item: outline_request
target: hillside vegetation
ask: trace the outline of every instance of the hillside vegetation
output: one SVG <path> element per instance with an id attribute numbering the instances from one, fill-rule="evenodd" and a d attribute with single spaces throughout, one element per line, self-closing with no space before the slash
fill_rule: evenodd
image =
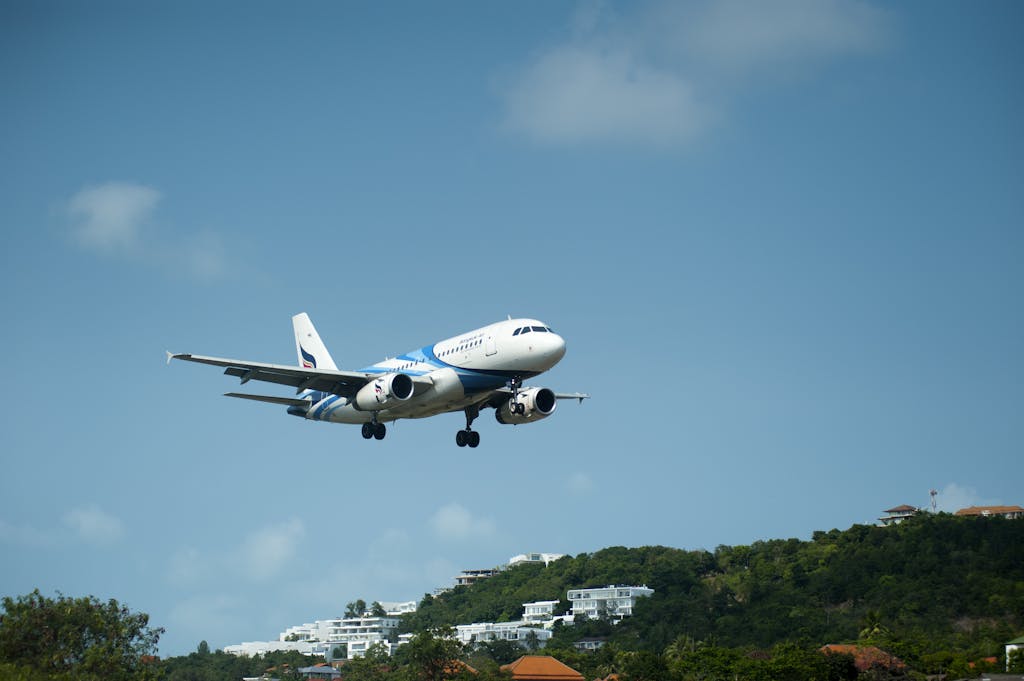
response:
<path id="1" fill-rule="evenodd" d="M 1002 644 L 1021 633 L 1024 623 L 1024 521 L 923 514 L 893 527 L 856 526 L 844 531 L 817 532 L 809 542 L 793 539 L 756 542 L 749 546 L 720 546 L 714 551 L 687 551 L 665 547 L 611 548 L 558 560 L 548 566 L 529 564 L 513 567 L 492 578 L 433 597 L 425 596 L 418 611 L 403 620 L 407 631 L 420 631 L 433 626 L 518 619 L 525 601 L 562 599 L 562 610 L 568 612 L 567 589 L 615 584 L 645 584 L 656 590 L 652 598 L 639 600 L 634 616 L 616 627 L 599 621 L 560 629 L 549 647 L 566 647 L 583 636 L 605 635 L 615 648 L 661 654 L 671 647 L 769 648 L 788 641 L 806 646 L 861 641 L 882 646 L 917 668 L 941 666 L 944 659 L 960 656 L 972 659 L 1001 654 Z"/>

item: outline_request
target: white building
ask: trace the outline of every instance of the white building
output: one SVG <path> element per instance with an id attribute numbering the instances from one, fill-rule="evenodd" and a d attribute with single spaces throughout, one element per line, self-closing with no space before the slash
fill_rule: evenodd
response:
<path id="1" fill-rule="evenodd" d="M 536 636 L 536 640 L 539 646 L 543 646 L 552 635 L 552 631 L 528 626 L 522 621 L 514 622 L 488 623 L 476 623 L 456 626 L 456 638 L 464 644 L 477 643 L 499 640 L 513 641 L 524 647 L 526 646 L 531 637 L 531 633 Z"/>
<path id="2" fill-rule="evenodd" d="M 304 641 L 287 642 L 283 641 L 271 641 L 269 642 L 244 642 L 240 644 L 227 646 L 223 648 L 224 653 L 245 657 L 250 657 L 258 655 L 263 655 L 269 652 L 286 651 L 294 651 L 306 655 L 315 655 L 315 644 Z"/>
<path id="3" fill-rule="evenodd" d="M 381 602 L 380 604 L 389 615 L 385 617 L 376 617 L 366 613 L 361 617 L 328 619 L 291 627 L 279 635 L 279 643 L 306 643 L 306 654 L 329 654 L 341 644 L 345 644 L 348 660 L 363 656 L 372 644 L 382 643 L 388 646 L 389 652 L 394 649 L 390 641 L 396 638 L 401 614 L 415 611 L 417 606 L 415 600 L 405 602 Z M 254 649 L 255 644 L 247 643 L 248 649 Z M 289 650 L 294 648 L 271 648 Z M 272 644 L 258 644 L 264 646 Z"/>
<path id="4" fill-rule="evenodd" d="M 565 554 L 549 553 L 530 553 L 526 554 L 520 554 L 510 558 L 508 564 L 510 567 L 521 563 L 539 563 L 543 562 L 546 565 L 565 556 Z"/>
<path id="5" fill-rule="evenodd" d="M 286 631 L 279 633 L 279 641 L 285 642 L 290 641 L 321 641 L 326 640 L 327 632 L 326 621 L 316 621 L 318 622 L 289 627 Z"/>
<path id="6" fill-rule="evenodd" d="M 879 518 L 879 521 L 882 526 L 889 526 L 898 524 L 913 517 L 919 513 L 919 509 L 909 505 L 903 504 L 885 511 L 886 515 Z"/>
<path id="7" fill-rule="evenodd" d="M 414 612 L 418 609 L 418 605 L 417 601 L 406 601 L 404 602 L 379 602 L 379 603 L 388 615 L 393 617 Z"/>
<path id="8" fill-rule="evenodd" d="M 1024 651 L 1024 636 L 1021 636 L 1005 644 L 1006 669 L 1009 671 L 1011 662 L 1011 654 L 1012 654 L 1018 651 Z"/>
<path id="9" fill-rule="evenodd" d="M 572 604 L 572 616 L 583 615 L 592 619 L 597 619 L 606 614 L 612 621 L 617 622 L 632 615 L 637 599 L 651 596 L 655 591 L 645 586 L 616 586 L 612 585 L 605 587 L 593 587 L 569 590 L 566 597 Z"/>
<path id="10" fill-rule="evenodd" d="M 325 621 L 326 627 L 326 637 L 322 640 L 331 645 L 346 644 L 348 660 L 363 656 L 370 646 L 376 643 L 382 643 L 390 647 L 390 640 L 396 636 L 400 621 L 398 617 L 382 617 L 365 616 L 352 618 L 342 618 Z"/>
<path id="11" fill-rule="evenodd" d="M 554 619 L 554 609 L 558 605 L 558 601 L 537 601 L 539 602 L 523 603 L 524 610 L 523 621 L 535 624 L 542 624 L 550 621 Z"/>

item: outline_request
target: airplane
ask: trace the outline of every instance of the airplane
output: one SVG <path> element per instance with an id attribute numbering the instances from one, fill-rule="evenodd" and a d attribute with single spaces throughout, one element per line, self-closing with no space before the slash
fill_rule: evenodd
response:
<path id="1" fill-rule="evenodd" d="M 456 433 L 456 445 L 474 448 L 480 444 L 480 434 L 471 427 L 483 408 L 494 408 L 497 422 L 516 426 L 545 419 L 555 411 L 558 399 L 577 399 L 580 403 L 590 395 L 579 393 L 557 393 L 548 388 L 524 386 L 523 381 L 547 371 L 561 360 L 566 350 L 565 340 L 542 321 L 524 318 L 501 321 L 441 341 L 356 371 L 339 370 L 306 312 L 292 317 L 298 366 L 289 366 L 189 354 L 167 353 L 167 363 L 176 359 L 226 368 L 224 374 L 238 377 L 243 385 L 252 379 L 295 387 L 296 398 L 229 392 L 225 396 L 287 406 L 287 413 L 310 420 L 362 425 L 362 438 L 381 440 L 386 436 L 386 423 L 402 419 L 418 419 L 461 410 L 465 414 L 466 427 Z"/>

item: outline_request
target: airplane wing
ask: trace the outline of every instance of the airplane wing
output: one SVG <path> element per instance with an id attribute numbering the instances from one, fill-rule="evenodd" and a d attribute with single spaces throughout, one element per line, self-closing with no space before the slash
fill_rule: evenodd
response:
<path id="1" fill-rule="evenodd" d="M 365 385 L 374 379 L 377 375 L 360 372 L 309 369 L 298 367 L 245 361 L 225 358 L 210 357 L 185 353 L 179 354 L 168 353 L 168 362 L 172 359 L 201 363 L 225 368 L 224 374 L 238 377 L 242 384 L 255 380 L 287 385 L 296 388 L 296 394 L 308 389 L 331 393 L 344 397 L 352 397 Z"/>
<path id="2" fill-rule="evenodd" d="M 291 398 L 259 395 L 239 393 L 225 393 L 225 396 L 262 402 L 285 406 L 309 407 L 312 403 L 310 399 Z"/>
<path id="3" fill-rule="evenodd" d="M 512 397 L 512 390 L 508 388 L 498 388 L 490 393 L 483 402 L 489 406 L 496 407 Z M 555 392 L 555 399 L 578 399 L 581 405 L 584 399 L 590 398 L 590 394 L 578 393 L 559 393 Z"/>

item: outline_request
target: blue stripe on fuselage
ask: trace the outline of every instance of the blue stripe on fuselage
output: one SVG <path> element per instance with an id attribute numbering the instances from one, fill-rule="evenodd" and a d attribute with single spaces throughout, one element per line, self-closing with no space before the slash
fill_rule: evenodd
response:
<path id="1" fill-rule="evenodd" d="M 431 345 L 402 355 L 395 359 L 431 365 L 432 369 L 428 371 L 418 371 L 402 370 L 397 373 L 405 373 L 411 376 L 420 376 L 428 374 L 437 369 L 450 368 L 455 371 L 466 393 L 473 393 L 496 389 L 505 386 L 512 378 L 517 377 L 524 379 L 536 376 L 540 372 L 470 369 L 451 364 L 438 358 L 434 351 L 435 346 Z M 367 373 L 383 374 L 396 372 L 391 368 L 374 365 L 360 370 Z"/>

